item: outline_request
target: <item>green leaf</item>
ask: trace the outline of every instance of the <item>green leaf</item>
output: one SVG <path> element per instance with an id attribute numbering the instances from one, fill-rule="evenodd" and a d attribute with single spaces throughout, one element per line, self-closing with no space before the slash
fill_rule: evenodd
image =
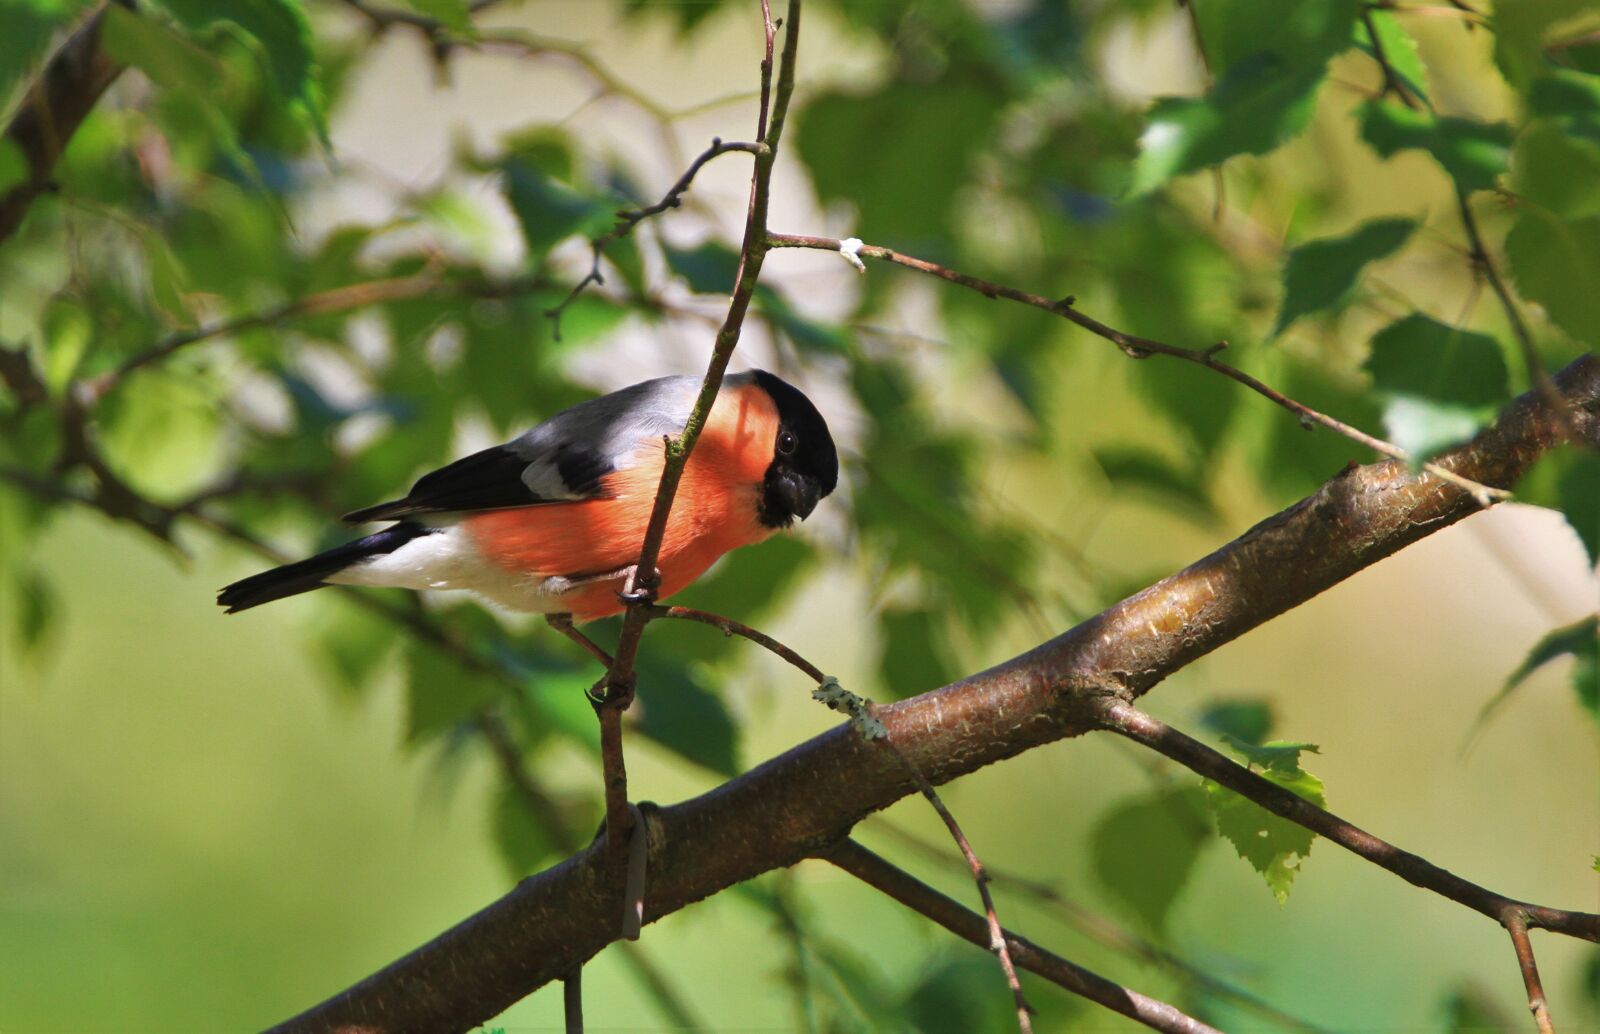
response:
<path id="1" fill-rule="evenodd" d="M 1591 567 L 1600 562 L 1600 454 L 1568 444 L 1541 457 L 1516 485 L 1515 494 L 1519 501 L 1559 510 L 1574 530 L 1586 549 Z"/>
<path id="2" fill-rule="evenodd" d="M 1158 101 L 1150 112 L 1129 189 L 1131 195 L 1145 194 L 1178 175 L 1217 164 L 1234 155 L 1267 153 L 1307 126 L 1330 57 L 1349 46 L 1360 4 L 1352 0 L 1285 5 L 1267 0 L 1219 0 L 1195 6 L 1201 33 L 1218 80 L 1202 99 L 1169 98 Z"/>
<path id="3" fill-rule="evenodd" d="M 388 658 L 399 637 L 395 624 L 365 608 L 345 600 L 329 606 L 319 620 L 315 634 L 315 644 L 341 687 L 353 694 L 363 690 Z"/>
<path id="4" fill-rule="evenodd" d="M 878 616 L 883 642 L 879 666 L 879 680 L 894 699 L 902 699 L 949 684 L 960 674 L 951 660 L 947 626 L 941 614 L 930 610 L 886 610 Z"/>
<path id="5" fill-rule="evenodd" d="M 675 273 L 685 279 L 693 292 L 704 294 L 727 295 L 731 293 L 739 262 L 739 254 L 720 242 L 708 240 L 691 249 L 678 249 L 667 245 L 663 249 L 669 268 Z"/>
<path id="6" fill-rule="evenodd" d="M 1572 624 L 1555 629 L 1545 635 L 1530 651 L 1499 692 L 1484 705 L 1474 725 L 1475 729 L 1484 724 L 1529 676 L 1551 662 L 1566 656 L 1573 657 L 1572 683 L 1581 707 L 1596 719 L 1600 719 L 1600 615 L 1591 615 Z"/>
<path id="7" fill-rule="evenodd" d="M 1600 280 L 1600 215 L 1576 220 L 1567 220 L 1526 205 L 1508 235 L 1505 248 L 1519 293 L 1543 306 L 1550 320 L 1575 339 L 1593 346 L 1600 345 L 1600 293 L 1593 289 Z"/>
<path id="8" fill-rule="evenodd" d="M 698 764 L 725 775 L 738 774 L 738 730 L 721 699 L 696 678 L 692 668 L 669 658 L 653 655 L 640 661 L 637 704 L 642 711 L 638 726 L 643 733 L 663 746 Z"/>
<path id="9" fill-rule="evenodd" d="M 1398 104 L 1375 100 L 1361 106 L 1362 138 L 1383 157 L 1389 157 L 1402 150 L 1417 149 L 1425 151 L 1435 159 L 1463 192 L 1493 188 L 1499 175 L 1507 170 L 1512 133 L 1508 125 L 1447 116 L 1437 117 L 1425 111 L 1408 109 Z"/>
<path id="10" fill-rule="evenodd" d="M 857 207 L 855 234 L 871 243 L 903 247 L 918 254 L 948 249 L 947 229 L 956 223 L 956 195 L 966 181 L 970 160 L 983 151 L 1004 103 L 993 87 L 945 77 L 917 83 L 895 82 L 874 95 L 827 93 L 808 102 L 798 115 L 797 146 L 819 198 L 825 202 L 848 201 Z"/>
<path id="11" fill-rule="evenodd" d="M 1208 779 L 1203 783 L 1205 796 L 1215 818 L 1218 832 L 1232 843 L 1240 855 L 1262 874 L 1280 906 L 1286 902 L 1293 882 L 1311 848 L 1315 833 L 1265 810 L 1248 799 Z M 1321 781 L 1298 766 L 1300 752 L 1316 750 L 1311 744 L 1275 741 L 1258 747 L 1225 737 L 1234 752 L 1253 766 L 1260 766 L 1261 777 L 1308 800 L 1320 807 L 1326 804 Z"/>
<path id="12" fill-rule="evenodd" d="M 1120 805 L 1097 823 L 1093 833 L 1092 864 L 1095 875 L 1120 904 L 1155 931 L 1162 930 L 1172 906 L 1184 886 L 1210 833 L 1202 802 L 1203 794 L 1194 788 L 1171 789 L 1152 796 L 1141 797 Z"/>
<path id="13" fill-rule="evenodd" d="M 14 186 L 25 181 L 29 174 L 27 160 L 19 145 L 9 138 L 0 138 L 0 196 L 8 191 Z"/>
<path id="14" fill-rule="evenodd" d="M 88 0 L 7 0 L 3 7 L 4 31 L 0 31 L 0 110 L 9 110 L 10 95 L 26 75 L 32 72 L 55 32 L 67 26 L 79 12 L 88 6 Z"/>
<path id="15" fill-rule="evenodd" d="M 15 583 L 19 599 L 16 615 L 17 631 L 24 653 L 36 654 L 47 645 L 58 623 L 60 608 L 59 595 L 51 583 L 39 570 L 31 569 L 18 574 Z"/>
<path id="16" fill-rule="evenodd" d="M 1397 15 L 1392 11 L 1369 7 L 1365 17 L 1356 21 L 1355 41 L 1358 48 L 1377 60 L 1380 47 L 1384 60 L 1406 89 L 1422 101 L 1425 106 L 1431 106 L 1426 87 L 1426 72 L 1416 40 L 1406 31 Z M 1377 32 L 1377 46 L 1375 46 L 1367 25 L 1368 18 Z"/>
<path id="17" fill-rule="evenodd" d="M 1260 744 L 1269 735 L 1274 724 L 1274 717 L 1270 703 L 1264 700 L 1250 700 L 1243 699 L 1217 701 L 1202 712 L 1199 719 L 1202 726 L 1234 742 L 1242 741 L 1247 744 Z"/>
<path id="18" fill-rule="evenodd" d="M 423 16 L 434 19 L 455 35 L 467 39 L 475 38 L 476 34 L 470 16 L 470 8 L 465 0 L 405 0 L 408 6 Z"/>
<path id="19" fill-rule="evenodd" d="M 509 202 L 521 228 L 528 247 L 530 263 L 538 263 L 555 244 L 583 230 L 599 231 L 609 224 L 610 214 L 606 207 L 552 178 L 539 167 L 519 156 L 512 156 L 503 163 L 505 187 Z"/>
<path id="20" fill-rule="evenodd" d="M 1300 316 L 1337 306 L 1347 298 L 1365 266 L 1396 251 L 1409 239 L 1417 224 L 1408 219 L 1387 219 L 1367 222 L 1346 236 L 1311 241 L 1290 250 L 1284 269 L 1284 300 L 1272 333 L 1275 337 Z"/>
<path id="21" fill-rule="evenodd" d="M 1136 445 L 1101 446 L 1092 450 L 1093 458 L 1117 490 L 1131 489 L 1147 494 L 1171 509 L 1183 509 L 1205 520 L 1215 519 L 1217 515 L 1204 482 L 1202 470 L 1193 465 L 1186 468 L 1156 451 Z"/>
<path id="22" fill-rule="evenodd" d="M 503 782 L 496 790 L 493 798 L 491 820 L 493 840 L 508 874 L 513 880 L 519 879 L 560 856 L 562 838 L 536 820 L 533 813 L 515 786 Z M 550 803 L 566 830 L 575 831 L 586 841 L 598 824 L 600 816 L 599 802 L 588 796 L 551 795 Z"/>
<path id="23" fill-rule="evenodd" d="M 1518 195 L 1568 220 L 1600 215 L 1600 141 L 1578 137 L 1549 120 L 1534 121 L 1518 138 L 1512 160 L 1513 175 L 1512 188 Z"/>
<path id="24" fill-rule="evenodd" d="M 502 691 L 498 685 L 484 675 L 466 670 L 458 660 L 433 645 L 414 640 L 407 656 L 406 709 L 406 743 L 416 745 L 471 718 L 498 697 Z"/>
<path id="25" fill-rule="evenodd" d="M 1533 79 L 1550 66 L 1543 47 L 1547 30 L 1564 20 L 1584 13 L 1592 9 L 1592 0 L 1513 0 L 1494 5 L 1491 21 L 1494 43 L 1494 59 L 1508 82 L 1516 89 L 1525 90 Z"/>
<path id="26" fill-rule="evenodd" d="M 119 62 L 137 68 L 164 89 L 203 94 L 209 93 L 222 73 L 221 63 L 205 51 L 158 22 L 113 4 L 106 10 L 101 39 L 107 54 Z"/>
<path id="27" fill-rule="evenodd" d="M 1363 367 L 1372 375 L 1375 389 L 1385 400 L 1384 421 L 1391 439 L 1420 459 L 1469 437 L 1491 418 L 1507 395 L 1508 375 L 1502 352 L 1493 338 L 1441 324 L 1422 314 L 1412 314 L 1379 331 L 1372 340 L 1372 352 Z"/>
<path id="28" fill-rule="evenodd" d="M 309 122 L 326 148 L 330 148 L 318 68 L 313 48 L 313 34 L 301 0 L 233 0 L 223 5 L 208 0 L 160 0 L 160 4 L 191 32 L 206 32 L 218 27 L 230 29 L 252 41 L 259 47 L 276 90 L 289 106 Z"/>

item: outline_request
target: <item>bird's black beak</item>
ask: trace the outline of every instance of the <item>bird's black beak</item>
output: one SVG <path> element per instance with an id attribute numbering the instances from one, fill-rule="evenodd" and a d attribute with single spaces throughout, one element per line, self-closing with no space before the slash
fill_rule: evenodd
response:
<path id="1" fill-rule="evenodd" d="M 820 487 L 814 478 L 789 471 L 783 471 L 776 480 L 776 491 L 788 511 L 803 521 L 818 505 L 820 497 Z"/>

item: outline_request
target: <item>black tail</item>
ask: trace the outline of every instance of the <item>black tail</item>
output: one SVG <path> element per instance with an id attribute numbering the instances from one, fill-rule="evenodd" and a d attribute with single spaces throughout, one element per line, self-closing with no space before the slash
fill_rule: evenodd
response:
<path id="1" fill-rule="evenodd" d="M 217 602 L 231 614 L 272 601 L 306 592 L 326 585 L 326 578 L 364 559 L 389 553 L 410 541 L 436 530 L 416 523 L 402 522 L 361 539 L 331 549 L 304 560 L 275 568 L 249 577 L 229 585 L 219 591 Z"/>

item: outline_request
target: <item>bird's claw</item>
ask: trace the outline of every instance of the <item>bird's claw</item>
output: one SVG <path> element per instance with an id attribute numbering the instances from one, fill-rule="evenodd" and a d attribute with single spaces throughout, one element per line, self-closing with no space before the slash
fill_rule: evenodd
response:
<path id="1" fill-rule="evenodd" d="M 628 569 L 623 589 L 617 594 L 620 601 L 629 606 L 647 606 L 656 602 L 658 589 L 661 581 L 660 569 L 653 569 L 649 577 L 640 577 L 637 565 Z"/>

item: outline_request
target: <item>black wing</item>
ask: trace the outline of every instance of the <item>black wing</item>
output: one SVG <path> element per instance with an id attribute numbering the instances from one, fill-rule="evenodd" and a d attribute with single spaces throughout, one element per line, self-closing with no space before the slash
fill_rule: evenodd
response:
<path id="1" fill-rule="evenodd" d="M 514 444 L 496 446 L 468 456 L 418 479 L 405 498 L 347 513 L 342 520 L 352 523 L 399 519 L 416 514 L 497 509 L 596 498 L 602 494 L 600 479 L 615 468 L 611 462 L 597 453 L 563 443 L 550 453 L 533 459 Z"/>

